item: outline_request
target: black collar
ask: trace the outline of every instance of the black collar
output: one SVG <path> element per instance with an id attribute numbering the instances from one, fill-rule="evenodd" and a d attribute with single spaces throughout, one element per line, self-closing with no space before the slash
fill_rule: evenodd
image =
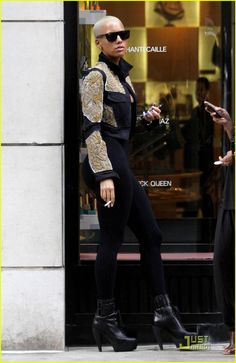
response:
<path id="1" fill-rule="evenodd" d="M 101 52 L 99 55 L 99 61 L 101 61 L 107 64 L 107 65 L 119 78 L 123 78 L 124 79 L 129 75 L 129 71 L 133 68 L 133 66 L 121 58 L 119 64 L 120 65 L 118 65 L 114 63 L 105 56 L 104 53 Z"/>

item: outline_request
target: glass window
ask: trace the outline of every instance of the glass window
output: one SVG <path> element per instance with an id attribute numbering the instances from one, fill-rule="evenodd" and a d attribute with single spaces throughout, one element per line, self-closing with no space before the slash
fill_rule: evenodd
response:
<path id="1" fill-rule="evenodd" d="M 131 32 L 128 51 L 125 59 L 134 66 L 130 75 L 138 97 L 138 115 L 152 104 L 162 105 L 161 119 L 152 123 L 148 130 L 137 124 L 136 134 L 131 141 L 130 160 L 133 172 L 148 195 L 157 220 L 163 232 L 163 257 L 168 259 L 201 258 L 212 258 L 213 242 L 216 216 L 221 193 L 221 175 L 219 167 L 213 165 L 221 153 L 221 129 L 214 126 L 211 118 L 204 108 L 203 101 L 208 100 L 215 105 L 221 105 L 222 68 L 221 59 L 221 2 L 216 1 L 170 2 L 118 2 L 108 1 L 96 3 L 96 8 L 92 9 L 88 2 L 79 2 L 78 62 L 81 75 L 84 68 L 95 64 L 99 53 L 95 45 L 92 30 L 92 23 L 106 14 L 117 16 Z M 80 183 L 80 261 L 95 259 L 99 235 L 99 227 L 96 209 L 96 200 L 81 178 Z M 139 260 L 138 244 L 131 232 L 127 229 L 126 237 L 119 258 L 125 260 Z M 82 138 L 80 157 L 81 163 L 86 155 L 85 145 Z"/>

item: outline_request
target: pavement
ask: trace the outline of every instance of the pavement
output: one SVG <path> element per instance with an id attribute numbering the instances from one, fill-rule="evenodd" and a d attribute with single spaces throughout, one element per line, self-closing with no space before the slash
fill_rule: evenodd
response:
<path id="1" fill-rule="evenodd" d="M 104 346 L 102 352 L 98 351 L 97 347 L 92 346 L 82 347 L 74 347 L 66 348 L 65 351 L 32 351 L 2 352 L 1 362 L 51 362 L 230 362 L 235 361 L 234 356 L 225 356 L 223 353 L 223 349 L 227 344 L 211 344 L 200 350 L 194 350 L 185 351 L 177 350 L 174 345 L 165 345 L 163 351 L 160 351 L 157 345 L 139 345 L 136 350 L 131 352 L 114 352 L 111 346 Z"/>

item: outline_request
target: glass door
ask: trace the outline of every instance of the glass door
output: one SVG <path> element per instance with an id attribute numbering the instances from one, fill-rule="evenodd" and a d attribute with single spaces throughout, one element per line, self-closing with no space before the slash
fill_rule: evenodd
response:
<path id="1" fill-rule="evenodd" d="M 118 2 L 108 1 L 96 3 L 97 8 L 91 8 L 92 3 L 79 3 L 79 14 L 81 21 L 79 28 L 79 62 L 80 70 L 95 64 L 99 53 L 95 45 L 92 29 L 93 23 L 105 14 L 117 16 L 131 31 L 129 46 L 125 59 L 135 67 L 131 72 L 131 78 L 138 97 L 138 110 L 140 114 L 153 103 L 162 105 L 161 119 L 154 124 L 147 130 L 138 125 L 136 133 L 131 142 L 130 161 L 133 171 L 142 186 L 146 190 L 156 217 L 164 234 L 163 251 L 163 258 L 178 259 L 191 258 L 212 258 L 215 221 L 221 193 L 221 169 L 213 164 L 221 153 L 221 129 L 214 126 L 210 116 L 204 109 L 203 101 L 207 100 L 216 105 L 222 105 L 222 9 L 222 2 L 190 2 L 177 2 L 173 8 L 168 2 Z M 80 179 L 80 261 L 95 259 L 99 236 L 99 227 L 96 208 L 96 199 Z M 127 229 L 125 241 L 118 259 L 139 260 L 138 244 L 131 232 Z M 85 145 L 82 139 L 80 151 L 81 163 L 87 152 Z"/>

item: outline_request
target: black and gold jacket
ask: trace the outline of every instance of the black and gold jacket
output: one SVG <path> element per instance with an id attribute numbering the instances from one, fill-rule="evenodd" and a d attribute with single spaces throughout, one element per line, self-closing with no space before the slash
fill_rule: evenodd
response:
<path id="1" fill-rule="evenodd" d="M 136 96 L 129 75 L 129 71 L 133 67 L 121 58 L 119 65 L 113 64 L 102 52 L 99 56 L 99 60 L 94 67 L 85 71 L 82 81 L 81 94 L 82 109 L 84 121 L 83 122 L 83 130 L 88 152 L 89 163 L 97 181 L 114 177 L 119 177 L 113 169 L 107 153 L 107 148 L 103 137 L 107 136 L 125 140 L 129 139 L 134 131 L 136 120 Z"/>

